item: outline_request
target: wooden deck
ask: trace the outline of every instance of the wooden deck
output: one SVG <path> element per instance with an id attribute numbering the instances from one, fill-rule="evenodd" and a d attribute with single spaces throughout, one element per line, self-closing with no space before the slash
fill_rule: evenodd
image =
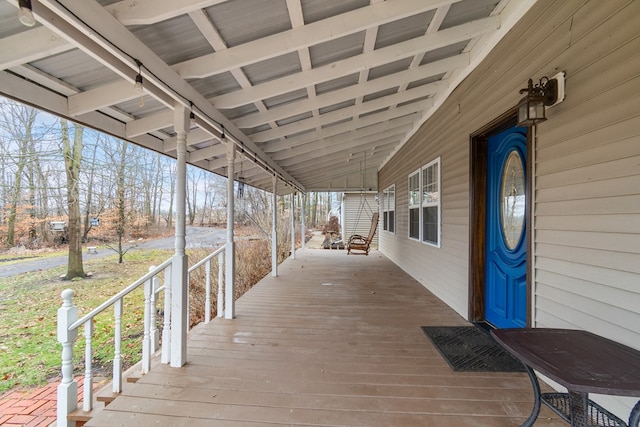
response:
<path id="1" fill-rule="evenodd" d="M 306 425 L 319 426 L 518 426 L 529 414 L 533 401 L 530 382 L 525 374 L 503 373 L 457 373 L 452 371 L 420 330 L 420 325 L 465 325 L 464 320 L 378 252 L 374 250 L 369 256 L 349 255 L 344 251 L 302 250 L 281 265 L 278 278 L 268 276 L 237 302 L 237 318 L 233 320 L 216 319 L 191 331 L 188 344 L 188 364 L 181 369 L 159 365 L 134 384 L 126 384 L 123 394 L 89 422 L 86 426 L 206 426 L 210 427 Z M 567 426 L 544 407 L 536 426 Z"/>

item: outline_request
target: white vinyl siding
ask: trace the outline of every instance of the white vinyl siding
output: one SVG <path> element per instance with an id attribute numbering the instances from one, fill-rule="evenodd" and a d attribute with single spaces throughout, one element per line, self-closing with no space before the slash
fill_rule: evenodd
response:
<path id="1" fill-rule="evenodd" d="M 378 205 L 375 192 L 345 192 L 342 197 L 342 222 L 343 238 L 345 241 L 352 235 L 357 234 L 366 236 L 370 233 L 372 214 L 378 211 Z M 372 247 L 377 247 L 378 244 L 377 239 L 378 233 L 375 233 L 372 243 Z"/>
<path id="2" fill-rule="evenodd" d="M 530 79 L 566 71 L 566 99 L 561 104 L 547 109 L 547 121 L 538 125 L 531 160 L 534 166 L 532 200 L 533 220 L 530 276 L 532 280 L 532 324 L 536 327 L 562 327 L 588 330 L 640 350 L 640 167 L 640 37 L 640 2 L 618 0 L 597 2 L 577 0 L 569 2 L 538 2 L 454 92 L 379 172 L 381 187 L 405 178 L 430 159 L 441 155 L 441 250 L 407 239 L 409 195 L 406 186 L 397 187 L 396 235 L 386 234 L 381 242 L 381 251 L 463 316 L 468 316 L 469 273 L 469 200 L 469 136 L 513 108 L 521 97 L 518 91 Z M 625 419 L 635 402 L 629 398 L 596 397 L 604 406 Z"/>

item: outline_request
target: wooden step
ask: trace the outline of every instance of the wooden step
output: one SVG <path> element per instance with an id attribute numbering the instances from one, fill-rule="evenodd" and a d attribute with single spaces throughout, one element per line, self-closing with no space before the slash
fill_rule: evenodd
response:
<path id="1" fill-rule="evenodd" d="M 94 410 L 86 412 L 81 409 L 78 409 L 70 413 L 67 417 L 68 420 L 75 421 L 77 427 L 83 426 L 87 422 L 91 419 L 94 414 Z"/>
<path id="2" fill-rule="evenodd" d="M 104 406 L 108 406 L 113 400 L 121 394 L 110 392 L 109 393 L 105 393 L 97 395 L 96 397 L 96 401 L 104 403 Z"/>
<path id="3" fill-rule="evenodd" d="M 84 411 L 81 406 L 67 416 L 68 420 L 75 421 L 76 423 L 76 427 L 82 427 L 106 406 L 106 404 L 100 404 L 94 401 L 93 409 L 90 411 Z M 93 400 L 98 400 L 97 398 Z"/>

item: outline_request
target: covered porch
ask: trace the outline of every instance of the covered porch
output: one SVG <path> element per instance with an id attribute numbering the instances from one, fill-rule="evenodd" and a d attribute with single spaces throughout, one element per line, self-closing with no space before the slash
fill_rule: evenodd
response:
<path id="1" fill-rule="evenodd" d="M 87 426 L 148 425 L 181 426 L 298 425 L 347 426 L 416 426 L 433 425 L 484 426 L 518 426 L 529 415 L 533 400 L 530 382 L 525 373 L 465 373 L 452 371 L 420 329 L 420 325 L 466 325 L 466 321 L 383 255 L 375 250 L 368 256 L 347 256 L 345 252 L 304 249 L 281 264 L 278 277 L 268 276 L 237 301 L 235 320 L 217 318 L 192 330 L 188 338 L 187 361 L 181 369 L 158 364 L 134 384 L 126 384 L 121 395 L 88 422 Z M 544 407 L 535 425 L 567 425 Z"/>

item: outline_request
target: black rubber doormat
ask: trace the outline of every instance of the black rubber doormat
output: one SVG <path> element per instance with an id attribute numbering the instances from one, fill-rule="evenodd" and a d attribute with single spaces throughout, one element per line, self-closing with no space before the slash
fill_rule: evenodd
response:
<path id="1" fill-rule="evenodd" d="M 504 349 L 487 333 L 475 326 L 451 327 L 421 326 L 422 330 L 431 341 L 454 371 L 485 372 L 524 372 L 524 368 L 521 362 Z"/>

